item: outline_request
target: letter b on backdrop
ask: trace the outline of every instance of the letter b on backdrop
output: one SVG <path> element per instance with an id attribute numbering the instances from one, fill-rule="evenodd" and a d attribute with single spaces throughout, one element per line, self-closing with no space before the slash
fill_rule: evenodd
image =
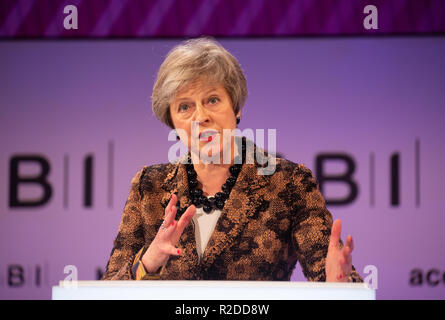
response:
<path id="1" fill-rule="evenodd" d="M 44 157 L 37 155 L 29 155 L 25 156 L 15 156 L 10 159 L 10 171 L 9 188 L 10 192 L 9 197 L 9 207 L 34 207 L 43 205 L 48 202 L 52 194 L 52 189 L 50 184 L 48 183 L 47 178 L 50 171 L 50 164 Z M 32 185 L 40 187 L 42 189 L 43 193 L 40 198 L 28 199 L 19 199 L 19 185 Z M 39 174 L 33 175 L 21 176 L 19 172 L 20 165 L 26 163 L 37 164 L 40 168 Z"/>

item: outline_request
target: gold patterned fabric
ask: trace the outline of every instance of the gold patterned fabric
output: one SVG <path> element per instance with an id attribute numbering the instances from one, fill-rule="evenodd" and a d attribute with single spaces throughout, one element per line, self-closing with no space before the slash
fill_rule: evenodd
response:
<path id="1" fill-rule="evenodd" d="M 325 262 L 333 220 L 331 214 L 326 208 L 324 199 L 319 190 L 317 182 L 310 169 L 301 164 L 297 164 L 283 158 L 276 158 L 275 172 L 271 175 L 260 175 L 257 170 L 265 166 L 253 161 L 243 164 L 242 169 L 218 220 L 214 231 L 204 251 L 202 261 L 198 259 L 194 229 L 191 223 L 186 227 L 177 245 L 182 251 L 181 257 L 172 256 L 157 275 L 147 275 L 140 260 L 141 253 L 148 247 L 162 224 L 164 211 L 172 193 L 177 194 L 179 202 L 177 219 L 191 203 L 188 193 L 188 183 L 185 165 L 180 163 L 172 163 L 148 166 L 141 169 L 132 180 L 130 193 L 124 209 L 118 232 L 103 279 L 108 280 L 151 279 L 176 280 L 278 280 L 289 281 L 296 262 L 300 263 L 305 277 L 310 281 L 325 281 Z M 363 282 L 362 277 L 353 269 L 350 279 L 355 282 Z M 252 160 L 256 151 L 254 146 L 254 152 L 248 155 Z"/>

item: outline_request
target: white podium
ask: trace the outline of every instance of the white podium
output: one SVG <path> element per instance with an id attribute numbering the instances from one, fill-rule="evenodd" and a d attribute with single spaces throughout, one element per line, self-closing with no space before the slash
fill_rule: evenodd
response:
<path id="1" fill-rule="evenodd" d="M 180 300 L 346 300 L 375 300 L 375 290 L 371 289 L 366 283 L 340 283 L 306 282 L 258 281 L 176 281 L 155 280 L 151 281 L 87 281 L 67 282 L 61 281 L 59 285 L 52 288 L 52 300 Z"/>

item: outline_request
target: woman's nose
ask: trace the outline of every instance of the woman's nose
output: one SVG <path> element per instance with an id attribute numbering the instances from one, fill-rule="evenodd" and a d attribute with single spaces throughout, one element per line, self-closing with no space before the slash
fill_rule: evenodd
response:
<path id="1" fill-rule="evenodd" d="M 209 120 L 207 112 L 204 107 L 200 104 L 198 104 L 196 110 L 195 118 L 194 121 L 201 123 L 207 122 Z"/>

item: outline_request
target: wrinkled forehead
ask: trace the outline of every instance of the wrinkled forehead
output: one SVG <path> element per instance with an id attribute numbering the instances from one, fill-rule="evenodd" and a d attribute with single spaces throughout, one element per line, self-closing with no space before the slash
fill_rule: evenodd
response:
<path id="1" fill-rule="evenodd" d="M 178 89 L 176 94 L 173 98 L 173 100 L 177 100 L 188 97 L 193 96 L 197 96 L 208 93 L 208 92 L 216 90 L 220 90 L 224 89 L 221 83 L 214 77 L 207 76 L 205 77 L 199 77 L 188 82 L 183 85 Z"/>

